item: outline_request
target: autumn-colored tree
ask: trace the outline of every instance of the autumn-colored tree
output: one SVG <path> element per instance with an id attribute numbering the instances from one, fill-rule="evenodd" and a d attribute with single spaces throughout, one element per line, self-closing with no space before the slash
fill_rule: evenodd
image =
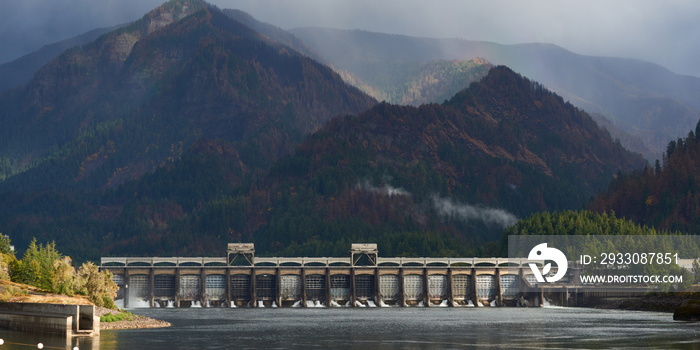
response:
<path id="1" fill-rule="evenodd" d="M 112 281 L 112 273 L 107 270 L 103 271 L 99 271 L 98 267 L 91 262 L 85 262 L 79 269 L 77 274 L 82 284 L 82 288 L 88 297 L 95 305 L 111 308 L 115 308 L 113 300 L 116 296 L 119 287 Z"/>
<path id="2" fill-rule="evenodd" d="M 73 294 L 77 291 L 79 282 L 76 275 L 75 270 L 71 264 L 71 260 L 67 257 L 63 257 L 62 259 L 55 260 L 53 263 L 53 268 L 51 272 L 51 291 L 55 293 L 69 295 Z"/>
<path id="3" fill-rule="evenodd" d="M 91 302 L 98 306 L 114 308 L 114 300 L 118 287 L 112 280 L 112 274 L 108 271 L 99 271 L 98 267 L 91 262 L 86 262 L 76 271 L 70 258 L 63 255 L 56 250 L 54 242 L 44 245 L 36 243 L 34 238 L 21 260 L 11 259 L 0 260 L 0 270 L 2 266 L 2 262 L 6 260 L 11 264 L 10 274 L 12 281 L 32 285 L 53 293 L 68 295 L 81 294 L 86 295 Z M 0 271 L 0 279 L 3 273 Z"/>

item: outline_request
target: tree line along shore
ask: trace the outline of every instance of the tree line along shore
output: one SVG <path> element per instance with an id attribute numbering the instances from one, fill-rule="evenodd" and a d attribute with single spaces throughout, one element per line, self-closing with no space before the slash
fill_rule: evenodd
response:
<path id="1" fill-rule="evenodd" d="M 112 280 L 112 274 L 108 271 L 100 271 L 94 263 L 88 261 L 75 270 L 70 258 L 61 254 L 56 248 L 54 242 L 43 245 L 32 241 L 21 259 L 17 258 L 8 237 L 0 234 L 0 301 L 6 302 L 60 304 L 92 304 L 96 306 L 96 316 L 100 317 L 102 330 L 169 327 L 170 323 L 138 315 L 116 308 L 114 301 L 118 287 Z"/>

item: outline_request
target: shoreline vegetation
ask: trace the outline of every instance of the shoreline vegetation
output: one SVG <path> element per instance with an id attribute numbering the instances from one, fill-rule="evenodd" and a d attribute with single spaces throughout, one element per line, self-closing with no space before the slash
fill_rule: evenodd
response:
<path id="1" fill-rule="evenodd" d="M 16 258 L 8 237 L 0 234 L 0 301 L 17 303 L 64 304 L 94 305 L 96 316 L 101 317 L 101 330 L 148 328 L 169 327 L 170 323 L 143 316 L 135 315 L 127 311 L 117 309 L 113 303 L 118 287 L 112 280 L 110 271 L 100 271 L 96 265 L 90 262 L 85 263 L 76 270 L 72 265 L 72 260 L 57 251 L 54 243 L 43 245 L 33 241 L 20 260 Z"/>
<path id="2" fill-rule="evenodd" d="M 0 233 L 0 280 L 12 282 L 35 287 L 34 291 L 41 291 L 58 295 L 85 297 L 92 305 L 116 308 L 113 302 L 119 288 L 114 281 L 110 271 L 100 271 L 98 266 L 91 262 L 86 262 L 76 269 L 71 258 L 63 255 L 56 248 L 55 243 L 37 244 L 34 238 L 20 260 L 16 258 L 14 248 L 10 243 L 9 237 Z M 5 301 L 17 294 L 23 294 L 22 290 L 29 291 L 25 288 L 15 292 L 16 285 L 7 285 L 3 288 L 0 300 Z"/>
<path id="3" fill-rule="evenodd" d="M 116 310 L 103 307 L 96 307 L 96 315 L 101 317 L 100 327 L 102 331 L 107 330 L 139 329 L 171 327 L 171 323 L 161 320 L 154 319 L 149 317 L 138 315 L 125 310 Z"/>
<path id="4" fill-rule="evenodd" d="M 68 296 L 60 294 L 56 294 L 44 291 L 39 288 L 24 284 L 12 282 L 8 280 L 0 280 L 0 300 L 6 302 L 21 303 L 25 303 L 87 305 L 95 305 L 85 296 Z M 100 330 L 134 329 L 157 328 L 168 327 L 172 325 L 168 322 L 134 314 L 128 311 L 99 306 L 95 306 L 95 315 L 101 318 Z M 111 319 L 108 315 L 112 315 Z"/>

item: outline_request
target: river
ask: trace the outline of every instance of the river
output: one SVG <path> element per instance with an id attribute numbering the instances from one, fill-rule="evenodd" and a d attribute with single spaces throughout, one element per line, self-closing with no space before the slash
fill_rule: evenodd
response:
<path id="1" fill-rule="evenodd" d="M 35 344 L 44 338 L 45 349 L 79 346 L 81 350 L 154 349 L 353 349 L 363 350 L 384 349 L 491 349 L 495 348 L 518 349 L 634 349 L 647 348 L 670 349 L 700 349 L 700 325 L 696 323 L 674 322 L 671 314 L 576 308 L 429 308 L 299 308 L 261 309 L 239 308 L 234 309 L 192 308 L 188 309 L 136 309 L 132 312 L 172 322 L 171 328 L 132 330 L 104 331 L 96 340 L 80 339 L 69 344 L 63 340 L 0 330 L 0 335 L 6 342 L 0 349 L 28 349 L 32 347 L 8 343 Z"/>

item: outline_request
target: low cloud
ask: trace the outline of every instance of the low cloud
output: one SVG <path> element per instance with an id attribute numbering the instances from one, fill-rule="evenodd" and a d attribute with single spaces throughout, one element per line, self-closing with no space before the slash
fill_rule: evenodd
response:
<path id="1" fill-rule="evenodd" d="M 430 196 L 429 204 L 441 217 L 466 222 L 475 220 L 484 222 L 488 225 L 494 225 L 505 228 L 516 224 L 518 220 L 516 216 L 503 209 L 493 208 L 478 205 L 474 205 L 461 203 L 450 198 L 444 198 L 434 194 Z M 385 184 L 380 187 L 374 186 L 367 180 L 357 184 L 356 189 L 368 192 L 387 196 L 391 197 L 396 196 L 401 196 L 412 197 L 411 193 L 402 188 L 398 188 Z"/>
<path id="2" fill-rule="evenodd" d="M 366 192 L 377 193 L 389 196 L 389 197 L 398 196 L 411 196 L 410 192 L 407 191 L 401 188 L 396 188 L 386 184 L 381 187 L 376 187 L 370 184 L 366 179 L 363 183 L 358 183 L 357 188 L 366 191 Z"/>
<path id="3" fill-rule="evenodd" d="M 358 0 L 304 0 L 290 1 L 268 0 L 211 0 L 222 8 L 238 8 L 249 13 L 258 19 L 286 29 L 309 26 L 364 30 L 422 37 L 444 37 L 495 42 L 502 44 L 531 43 L 535 42 L 556 44 L 576 53 L 588 55 L 634 58 L 655 62 L 679 73 L 700 76 L 697 58 L 700 51 L 700 2 L 689 0 L 666 1 L 650 0 L 584 1 L 508 0 L 486 1 Z"/>
<path id="4" fill-rule="evenodd" d="M 514 225 L 518 221 L 517 217 L 503 209 L 493 208 L 460 203 L 449 198 L 443 198 L 436 195 L 432 195 L 431 200 L 433 206 L 440 216 L 452 219 L 460 220 L 465 222 L 475 220 L 483 221 L 487 224 L 491 224 L 500 226 L 504 228 Z"/>

